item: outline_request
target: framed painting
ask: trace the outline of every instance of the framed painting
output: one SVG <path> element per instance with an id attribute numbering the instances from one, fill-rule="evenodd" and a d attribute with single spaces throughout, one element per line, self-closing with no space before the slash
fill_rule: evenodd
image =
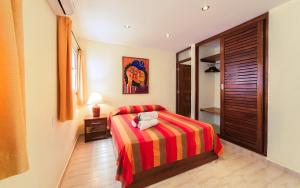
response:
<path id="1" fill-rule="evenodd" d="M 123 57 L 122 60 L 122 75 L 123 94 L 145 94 L 149 92 L 149 59 L 130 57 Z"/>

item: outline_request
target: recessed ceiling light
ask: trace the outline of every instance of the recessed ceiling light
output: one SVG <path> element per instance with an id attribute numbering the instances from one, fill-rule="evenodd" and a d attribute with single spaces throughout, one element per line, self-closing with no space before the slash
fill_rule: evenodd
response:
<path id="1" fill-rule="evenodd" d="M 166 38 L 170 38 L 170 34 L 168 33 L 166 33 Z"/>
<path id="2" fill-rule="evenodd" d="M 202 7 L 202 11 L 206 11 L 209 10 L 210 6 L 208 5 L 206 5 Z"/>
<path id="3" fill-rule="evenodd" d="M 132 27 L 129 25 L 124 25 L 122 26 L 126 29 L 130 29 Z"/>

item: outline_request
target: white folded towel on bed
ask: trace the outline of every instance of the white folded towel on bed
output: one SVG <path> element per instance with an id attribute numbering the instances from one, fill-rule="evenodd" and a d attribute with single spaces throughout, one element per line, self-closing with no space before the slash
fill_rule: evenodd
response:
<path id="1" fill-rule="evenodd" d="M 144 130 L 148 128 L 152 127 L 158 124 L 158 122 L 159 124 L 158 119 L 152 119 L 150 120 L 145 120 L 139 121 L 138 125 L 137 125 L 140 130 Z"/>
<path id="2" fill-rule="evenodd" d="M 158 123 L 158 119 L 152 119 L 150 120 L 146 120 L 138 121 L 138 123 L 134 120 L 132 120 L 132 126 L 136 128 L 139 128 L 140 130 L 144 130 L 153 126 L 157 125 Z"/>
<path id="3" fill-rule="evenodd" d="M 133 119 L 132 122 L 132 126 L 136 128 L 138 127 L 138 123 L 136 123 Z"/>
<path id="4" fill-rule="evenodd" d="M 138 128 L 141 130 L 145 130 L 145 129 L 149 128 L 158 124 L 158 112 L 154 111 L 150 111 L 152 112 L 146 112 L 138 113 L 138 115 L 133 119 L 131 123 L 133 127 Z"/>
<path id="5" fill-rule="evenodd" d="M 140 122 L 141 121 L 148 120 L 157 119 L 158 117 L 158 112 L 156 111 L 152 111 L 150 112 L 144 112 L 140 113 L 137 115 Z"/>

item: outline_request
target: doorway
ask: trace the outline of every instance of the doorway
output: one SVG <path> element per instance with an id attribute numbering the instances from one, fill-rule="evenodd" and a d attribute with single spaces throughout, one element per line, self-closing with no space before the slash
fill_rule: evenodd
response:
<path id="1" fill-rule="evenodd" d="M 191 57 L 190 55 L 191 49 L 189 48 L 177 53 L 176 72 L 176 113 L 187 117 L 191 117 Z"/>

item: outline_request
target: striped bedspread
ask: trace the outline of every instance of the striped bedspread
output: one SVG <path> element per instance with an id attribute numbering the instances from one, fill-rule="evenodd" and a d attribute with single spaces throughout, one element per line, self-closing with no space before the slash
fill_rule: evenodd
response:
<path id="1" fill-rule="evenodd" d="M 223 151 L 219 138 L 215 134 L 211 125 L 201 122 L 176 114 L 169 112 L 162 107 L 158 112 L 159 116 L 159 123 L 158 125 L 142 131 L 131 126 L 131 122 L 138 112 L 143 111 L 148 108 L 144 106 L 141 108 L 137 108 L 127 107 L 127 109 L 141 109 L 139 110 L 130 110 L 124 111 L 124 107 L 120 109 L 109 118 L 111 133 L 118 154 L 117 163 L 117 172 L 116 179 L 123 182 L 126 187 L 132 183 L 134 174 L 165 164 L 169 163 L 206 152 L 214 151 L 217 155 L 221 155 Z"/>

